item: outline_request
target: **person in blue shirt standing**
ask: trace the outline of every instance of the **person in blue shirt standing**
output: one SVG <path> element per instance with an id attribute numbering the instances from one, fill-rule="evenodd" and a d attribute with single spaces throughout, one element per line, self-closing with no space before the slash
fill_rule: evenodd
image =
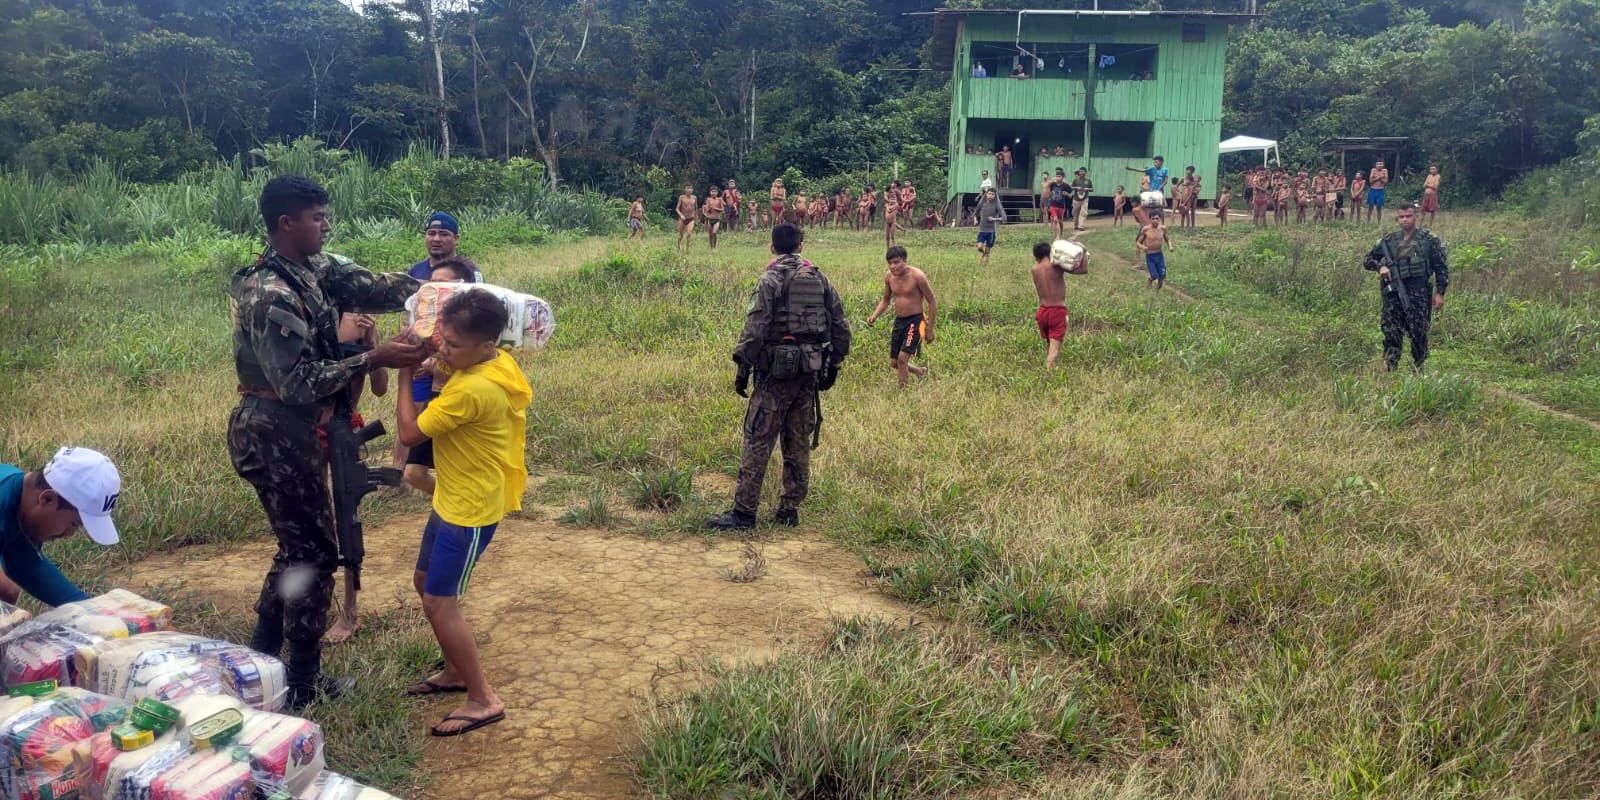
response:
<path id="1" fill-rule="evenodd" d="M 108 546 L 118 543 L 118 534 L 110 516 L 120 492 L 120 475 L 107 456 L 86 448 L 64 447 L 40 470 L 26 472 L 13 465 L 0 464 L 0 588 L 0 599 L 14 604 L 23 591 L 51 607 L 87 599 L 87 595 L 69 579 L 39 550 L 44 543 L 70 536 L 81 527 L 97 544 Z"/>
<path id="2" fill-rule="evenodd" d="M 1127 171 L 1141 172 L 1149 178 L 1149 191 L 1165 193 L 1165 188 L 1169 178 L 1169 172 L 1164 166 L 1164 158 L 1156 155 L 1153 159 L 1153 166 L 1141 170 L 1135 167 L 1127 167 Z"/>

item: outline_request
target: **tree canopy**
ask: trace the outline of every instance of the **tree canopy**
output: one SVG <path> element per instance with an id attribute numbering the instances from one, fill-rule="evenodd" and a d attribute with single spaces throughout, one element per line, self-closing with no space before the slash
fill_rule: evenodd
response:
<path id="1" fill-rule="evenodd" d="M 932 67 L 931 23 L 906 13 L 940 5 L 924 0 L 366 0 L 357 9 L 336 0 L 0 0 L 0 164 L 36 172 L 75 173 L 102 159 L 137 181 L 166 180 L 218 157 L 243 156 L 267 143 L 308 136 L 388 162 L 422 139 L 454 155 L 539 159 L 551 180 L 621 193 L 664 182 L 734 178 L 760 184 L 791 168 L 811 178 L 860 173 L 891 160 L 923 162 L 946 141 L 949 75 Z M 1289 159 L 1312 160 L 1320 140 L 1332 135 L 1412 136 L 1410 163 L 1439 160 L 1454 179 L 1492 190 L 1518 173 L 1572 155 L 1586 120 L 1600 112 L 1595 53 L 1600 51 L 1600 0 L 1261 0 L 1259 21 L 1234 33 L 1228 59 L 1224 135 L 1243 133 L 1281 139 Z M 1241 8 L 1235 3 L 1169 0 L 1162 8 Z M 998 7 L 1023 4 L 950 0 L 947 5 Z M 1101 8 L 1144 6 L 1105 0 Z"/>

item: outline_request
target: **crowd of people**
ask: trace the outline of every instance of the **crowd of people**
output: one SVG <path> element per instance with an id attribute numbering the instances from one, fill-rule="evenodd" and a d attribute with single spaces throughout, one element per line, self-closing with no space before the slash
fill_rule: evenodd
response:
<path id="1" fill-rule="evenodd" d="M 712 184 L 703 200 L 694 185 L 686 185 L 677 194 L 672 213 L 677 233 L 677 248 L 687 250 L 692 244 L 696 227 L 703 226 L 711 249 L 716 250 L 721 232 L 740 230 L 750 232 L 770 230 L 781 224 L 792 224 L 799 228 L 830 228 L 868 230 L 882 226 L 887 244 L 893 245 L 896 235 L 919 224 L 928 230 L 945 224 L 938 207 L 928 206 L 918 217 L 918 193 L 910 179 L 895 179 L 881 191 L 874 183 L 865 183 L 856 194 L 847 186 L 809 194 L 801 187 L 791 193 L 780 177 L 769 186 L 764 205 L 757 197 L 742 195 L 735 180 L 727 180 L 725 188 Z M 644 238 L 649 225 L 646 201 L 641 194 L 631 200 L 628 216 L 629 238 Z"/>

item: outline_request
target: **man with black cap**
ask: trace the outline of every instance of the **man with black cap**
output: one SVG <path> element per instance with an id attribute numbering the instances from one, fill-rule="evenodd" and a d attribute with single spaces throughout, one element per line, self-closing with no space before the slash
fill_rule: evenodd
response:
<path id="1" fill-rule="evenodd" d="M 330 230 L 326 190 L 307 178 L 287 175 L 267 182 L 259 203 L 267 231 L 267 243 L 258 260 L 234 273 L 230 291 L 233 316 L 232 347 L 241 399 L 228 420 L 227 443 L 234 470 L 255 489 L 279 544 L 256 605 L 258 618 L 250 647 L 275 656 L 287 645 L 288 706 L 297 710 L 320 694 L 333 697 L 352 687 L 353 680 L 329 680 L 321 675 L 320 656 L 339 556 L 318 426 L 329 422 L 334 404 L 348 397 L 352 381 L 379 368 L 416 367 L 427 355 L 423 344 L 401 339 L 382 341 L 365 352 L 341 358 L 337 327 L 342 312 L 397 313 L 420 284 L 405 273 L 375 274 L 343 257 L 321 252 Z"/>
<path id="2" fill-rule="evenodd" d="M 424 227 L 425 246 L 429 256 L 413 265 L 409 271 L 410 276 L 420 281 L 428 281 L 434 265 L 455 256 L 459 237 L 459 223 L 451 214 L 441 211 L 436 211 L 429 217 Z M 482 275 L 477 274 L 477 281 L 482 283 Z"/>
<path id="3" fill-rule="evenodd" d="M 110 516 L 120 493 L 120 474 L 107 457 L 88 448 L 62 447 L 42 469 L 26 472 L 12 465 L 0 464 L 0 574 L 0 600 L 15 604 L 23 591 L 51 607 L 87 599 L 87 595 L 60 572 L 40 551 L 43 543 L 69 536 L 81 527 L 95 543 L 110 547 L 118 542 L 118 534 Z"/>

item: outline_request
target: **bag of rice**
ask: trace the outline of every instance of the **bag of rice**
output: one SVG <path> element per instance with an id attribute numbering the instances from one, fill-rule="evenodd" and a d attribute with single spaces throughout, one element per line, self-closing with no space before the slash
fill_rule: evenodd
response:
<path id="1" fill-rule="evenodd" d="M 454 294 L 464 291 L 488 291 L 502 301 L 508 312 L 508 323 L 496 343 L 501 347 L 520 350 L 538 350 L 543 348 L 553 334 L 555 327 L 554 314 L 548 303 L 541 298 L 488 284 L 475 284 L 451 282 L 427 282 L 406 302 L 407 324 L 415 334 L 425 339 L 436 336 L 438 316 L 445 302 Z"/>

